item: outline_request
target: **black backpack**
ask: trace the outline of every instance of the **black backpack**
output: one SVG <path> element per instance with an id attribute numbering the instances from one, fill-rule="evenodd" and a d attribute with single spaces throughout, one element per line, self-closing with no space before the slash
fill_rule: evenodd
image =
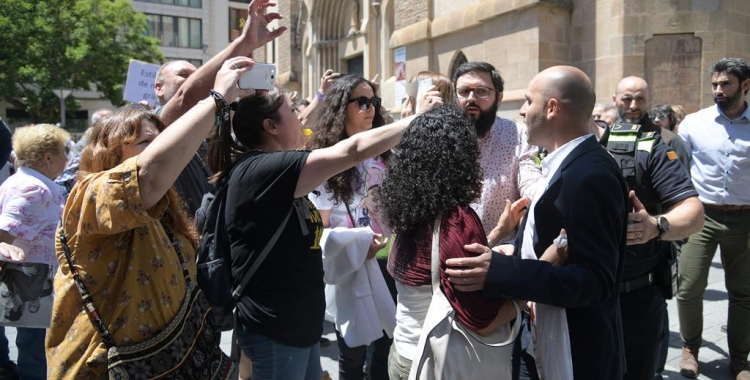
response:
<path id="1" fill-rule="evenodd" d="M 196 228 L 201 234 L 201 239 L 196 253 L 197 267 L 197 281 L 200 288 L 206 296 L 211 306 L 215 327 L 221 331 L 228 331 L 234 328 L 233 312 L 236 303 L 250 279 L 263 261 L 279 237 L 291 214 L 291 207 L 285 218 L 251 267 L 244 275 L 239 285 L 235 289 L 231 271 L 231 248 L 225 224 L 225 202 L 229 180 L 228 175 L 218 187 L 217 193 L 206 193 L 203 197 L 201 205 L 195 216 Z"/>
<path id="2" fill-rule="evenodd" d="M 195 220 L 197 229 L 201 234 L 201 239 L 196 253 L 197 267 L 197 282 L 211 304 L 215 327 L 223 332 L 233 329 L 233 312 L 235 301 L 231 293 L 233 285 L 231 273 L 231 261 L 229 241 L 224 222 L 224 204 L 228 186 L 225 182 L 215 194 L 207 192 L 203 197 L 200 208 L 196 212 Z"/>

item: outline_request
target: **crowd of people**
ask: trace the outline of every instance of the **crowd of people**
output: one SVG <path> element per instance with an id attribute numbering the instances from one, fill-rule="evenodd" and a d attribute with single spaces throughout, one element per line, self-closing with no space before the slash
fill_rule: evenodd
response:
<path id="1" fill-rule="evenodd" d="M 650 105 L 649 84 L 637 76 L 625 77 L 614 87 L 611 105 L 597 104 L 592 82 L 584 72 L 571 66 L 555 66 L 538 73 L 527 86 L 519 122 L 496 116 L 505 90 L 500 72 L 487 62 L 465 62 L 450 78 L 440 73 L 422 71 L 409 82 L 431 81 L 432 86 L 404 99 L 397 121 L 382 107 L 377 80 L 326 70 L 311 102 L 277 85 L 269 90 L 238 89 L 238 77 L 253 70 L 252 52 L 285 32 L 285 27 L 269 32 L 267 24 L 282 15 L 266 12 L 269 0 L 252 0 L 241 36 L 199 68 L 181 60 L 164 63 L 156 77 L 157 110 L 135 105 L 93 113 L 91 127 L 72 149 L 68 132 L 47 124 L 0 129 L 0 162 L 13 161 L 14 172 L 0 185 L 0 242 L 3 324 L 39 310 L 39 298 L 54 294 L 49 328 L 19 327 L 17 335 L 18 365 L 9 360 L 6 336 L 0 333 L 0 379 L 101 379 L 116 374 L 115 350 L 149 344 L 163 335 L 181 331 L 167 354 L 138 369 L 144 374 L 164 374 L 179 357 L 209 378 L 229 378 L 230 363 L 221 353 L 209 319 L 188 327 L 205 299 L 196 285 L 196 251 L 200 239 L 192 220 L 205 194 L 226 188 L 224 219 L 231 276 L 236 286 L 247 270 L 258 268 L 236 297 L 233 359 L 240 379 L 321 379 L 320 345 L 324 319 L 335 324 L 340 380 L 441 378 L 442 364 L 424 360 L 434 322 L 431 311 L 437 284 L 456 322 L 469 336 L 506 336 L 513 349 L 498 352 L 493 368 L 502 379 L 661 379 L 670 337 L 666 300 L 676 296 L 683 347 L 679 372 L 690 379 L 699 376 L 703 297 L 712 257 L 720 247 L 729 298 L 727 325 L 730 370 L 737 379 L 750 380 L 750 283 L 750 199 L 746 190 L 750 185 L 750 112 L 745 97 L 750 87 L 750 65 L 740 58 L 722 58 L 709 69 L 715 105 L 688 115 L 680 105 Z M 174 325 L 187 320 L 185 330 Z"/>

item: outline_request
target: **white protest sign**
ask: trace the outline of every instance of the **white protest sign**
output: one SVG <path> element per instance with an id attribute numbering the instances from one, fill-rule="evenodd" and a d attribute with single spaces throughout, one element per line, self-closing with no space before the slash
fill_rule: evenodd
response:
<path id="1" fill-rule="evenodd" d="M 154 91 L 154 84 L 159 65 L 152 64 L 135 60 L 130 60 L 125 88 L 124 91 L 123 99 L 130 102 L 137 103 L 143 100 L 147 101 L 152 106 L 157 106 L 157 100 Z"/>

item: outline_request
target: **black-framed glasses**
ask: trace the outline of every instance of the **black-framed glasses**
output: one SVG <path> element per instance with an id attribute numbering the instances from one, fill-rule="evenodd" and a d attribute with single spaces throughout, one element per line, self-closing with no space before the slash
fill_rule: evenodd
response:
<path id="1" fill-rule="evenodd" d="M 475 88 L 467 87 L 459 87 L 455 90 L 459 98 L 464 99 L 468 98 L 473 91 L 475 97 L 480 99 L 484 99 L 489 97 L 491 93 L 497 91 L 487 87 L 480 86 Z"/>
<path id="2" fill-rule="evenodd" d="M 376 111 L 380 108 L 381 104 L 381 98 L 376 96 L 371 98 L 369 98 L 363 96 L 348 100 L 348 103 L 352 103 L 357 102 L 358 106 L 361 111 L 367 111 L 371 104 L 376 110 Z"/>
<path id="3" fill-rule="evenodd" d="M 665 120 L 667 119 L 667 115 L 661 114 L 653 114 L 649 115 L 651 120 L 654 121 L 658 119 L 661 120 Z"/>

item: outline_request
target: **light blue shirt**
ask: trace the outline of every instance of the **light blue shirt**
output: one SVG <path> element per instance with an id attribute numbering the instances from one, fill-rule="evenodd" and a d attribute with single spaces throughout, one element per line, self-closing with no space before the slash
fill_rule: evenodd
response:
<path id="1" fill-rule="evenodd" d="M 701 110 L 686 117 L 679 127 L 679 134 L 686 143 L 686 148 L 692 155 L 690 169 L 693 183 L 703 203 L 718 205 L 750 205 L 750 108 L 745 101 L 746 109 L 741 116 L 733 120 L 728 119 L 716 105 Z"/>

